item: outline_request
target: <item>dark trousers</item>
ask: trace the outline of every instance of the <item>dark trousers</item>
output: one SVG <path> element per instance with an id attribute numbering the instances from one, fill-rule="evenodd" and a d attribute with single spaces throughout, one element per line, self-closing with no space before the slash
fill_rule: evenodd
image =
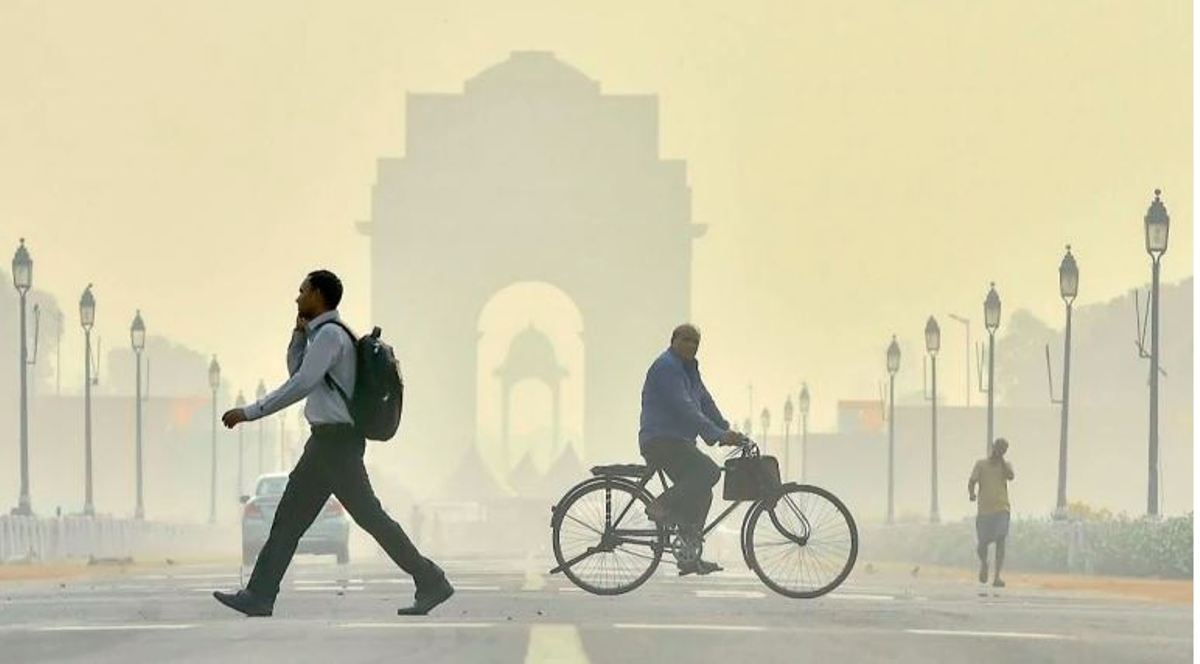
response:
<path id="1" fill-rule="evenodd" d="M 702 528 L 711 506 L 713 495 L 712 490 L 720 477 L 720 469 L 711 459 L 698 449 L 694 441 L 667 439 L 654 439 L 641 444 L 642 454 L 648 463 L 663 469 L 674 484 L 658 498 L 678 523 Z"/>
<path id="2" fill-rule="evenodd" d="M 289 475 L 289 480 L 276 511 L 268 538 L 258 556 L 247 588 L 256 595 L 273 600 L 278 593 L 281 580 L 295 552 L 299 540 L 323 508 L 330 495 L 336 496 L 354 521 L 371 535 L 398 566 L 414 578 L 418 584 L 431 580 L 440 572 L 436 566 L 421 555 L 399 524 L 385 512 L 371 486 L 363 461 L 366 440 L 349 427 L 317 426 L 306 444 L 303 454 Z"/>

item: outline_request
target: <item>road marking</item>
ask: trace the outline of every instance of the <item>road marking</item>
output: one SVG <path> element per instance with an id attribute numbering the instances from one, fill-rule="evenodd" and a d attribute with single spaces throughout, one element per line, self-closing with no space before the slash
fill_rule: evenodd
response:
<path id="1" fill-rule="evenodd" d="M 551 662 L 567 664 L 588 664 L 589 660 L 584 649 L 576 626 L 568 624 L 535 624 L 530 629 L 527 653 L 524 661 L 528 664 L 544 662 Z"/>
<path id="2" fill-rule="evenodd" d="M 129 624 L 125 625 L 71 625 L 39 627 L 36 631 L 47 632 L 68 632 L 91 631 L 134 631 L 173 630 L 191 629 L 196 626 L 192 624 Z"/>
<path id="3" fill-rule="evenodd" d="M 298 579 L 292 582 L 296 585 L 320 585 L 343 584 L 350 584 L 357 585 L 365 583 L 363 579 Z"/>
<path id="4" fill-rule="evenodd" d="M 385 578 L 381 579 L 371 579 L 367 581 L 367 583 L 378 584 L 390 584 L 413 585 L 413 581 L 410 579 L 404 579 Z"/>
<path id="5" fill-rule="evenodd" d="M 330 586 L 306 586 L 294 588 L 294 590 L 302 592 L 317 592 L 340 591 L 362 591 L 365 586 L 349 586 L 334 585 Z"/>
<path id="6" fill-rule="evenodd" d="M 239 574 L 225 573 L 220 573 L 218 574 L 179 574 L 168 577 L 172 579 L 189 580 L 217 579 L 232 578 L 236 578 L 240 576 Z"/>
<path id="7" fill-rule="evenodd" d="M 999 632 L 955 630 L 913 629 L 906 629 L 907 633 L 923 635 L 956 636 L 982 637 L 1061 640 L 1073 640 L 1078 637 L 1057 634 L 1014 632 Z"/>
<path id="8" fill-rule="evenodd" d="M 586 592 L 582 589 L 577 587 L 571 586 L 566 586 L 560 587 L 558 589 L 559 592 Z"/>
<path id="9" fill-rule="evenodd" d="M 830 593 L 824 596 L 833 599 L 871 601 L 891 601 L 896 599 L 895 596 L 890 595 L 855 593 Z"/>
<path id="10" fill-rule="evenodd" d="M 744 625 L 700 624 L 653 624 L 631 623 L 617 623 L 612 626 L 617 629 L 652 630 L 697 630 L 720 631 L 735 631 L 756 632 L 767 631 L 764 626 Z"/>
<path id="11" fill-rule="evenodd" d="M 755 591 L 727 590 L 695 590 L 695 596 L 702 598 L 762 598 L 766 596 L 763 592 Z"/>
<path id="12" fill-rule="evenodd" d="M 499 591 L 501 588 L 497 586 L 462 585 L 454 585 L 454 590 L 477 591 Z"/>
<path id="13" fill-rule="evenodd" d="M 390 622 L 388 623 L 344 623 L 337 626 L 341 628 L 357 629 L 392 628 L 441 628 L 446 629 L 469 628 L 492 628 L 496 623 L 478 622 Z"/>

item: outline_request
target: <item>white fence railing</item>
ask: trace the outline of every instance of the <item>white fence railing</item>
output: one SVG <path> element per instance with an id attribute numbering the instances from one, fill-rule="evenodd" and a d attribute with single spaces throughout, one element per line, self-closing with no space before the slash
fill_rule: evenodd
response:
<path id="1" fill-rule="evenodd" d="M 29 516 L 0 515 L 0 564 L 17 560 L 57 560 L 73 558 L 141 558 L 165 556 L 188 557 L 216 555 L 236 551 L 237 535 L 230 526 L 216 526 L 193 524 L 177 524 L 100 516 L 33 517 Z"/>

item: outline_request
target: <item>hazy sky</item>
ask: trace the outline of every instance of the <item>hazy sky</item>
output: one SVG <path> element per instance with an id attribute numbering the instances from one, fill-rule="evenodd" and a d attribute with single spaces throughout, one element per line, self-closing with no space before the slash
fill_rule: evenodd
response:
<path id="1" fill-rule="evenodd" d="M 988 281 L 996 280 L 1007 314 L 1023 306 L 1057 326 L 1062 323 L 1055 274 L 1066 241 L 1074 245 L 1081 270 L 1081 303 L 1107 299 L 1149 279 L 1140 221 L 1156 187 L 1163 187 L 1173 226 L 1163 277 L 1172 281 L 1192 273 L 1192 10 L 1190 2 L 640 2 L 504 2 L 22 2 L 0 1 L 0 246 L 6 259 L 24 234 L 34 255 L 37 286 L 53 292 L 72 314 L 84 284 L 95 281 L 99 331 L 110 343 L 125 343 L 134 308 L 141 307 L 150 330 L 219 356 L 234 384 L 251 389 L 261 375 L 280 379 L 296 284 L 306 270 L 322 264 L 341 273 L 350 291 L 343 310 L 355 322 L 367 318 L 368 244 L 352 224 L 367 217 L 377 157 L 403 155 L 406 92 L 460 92 L 463 81 L 519 50 L 548 50 L 598 81 L 606 93 L 658 94 L 661 155 L 686 160 L 696 221 L 710 230 L 695 246 L 693 312 L 706 337 L 702 355 L 709 384 L 739 420 L 744 414 L 747 381 L 775 403 L 807 377 L 814 392 L 814 424 L 831 423 L 834 399 L 873 396 L 891 332 L 898 332 L 906 352 L 900 386 L 920 389 L 919 335 L 929 313 L 942 316 L 948 375 L 961 376 L 962 331 L 944 315 L 952 310 L 970 316 L 978 340 Z M 81 334 L 68 334 L 64 358 L 80 354 Z M 944 388 L 961 399 L 961 377 Z M 403 330 L 389 332 L 402 347 Z"/>

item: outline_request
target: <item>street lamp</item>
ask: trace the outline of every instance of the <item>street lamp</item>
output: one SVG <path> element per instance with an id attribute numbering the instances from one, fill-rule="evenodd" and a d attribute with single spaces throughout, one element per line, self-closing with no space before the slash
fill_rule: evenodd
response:
<path id="1" fill-rule="evenodd" d="M 244 427 L 238 427 L 238 452 L 237 489 L 235 498 L 239 498 L 242 494 L 244 487 L 243 467 L 244 449 Z M 235 408 L 242 409 L 246 406 L 246 401 L 241 391 L 239 391 L 235 400 Z"/>
<path id="2" fill-rule="evenodd" d="M 926 349 L 930 358 L 931 394 L 929 398 L 931 405 L 931 500 L 930 519 L 931 523 L 938 523 L 940 519 L 938 500 L 938 465 L 937 442 L 937 377 L 936 364 L 937 354 L 940 349 L 940 328 L 935 318 L 931 315 L 928 319 L 925 328 Z"/>
<path id="3" fill-rule="evenodd" d="M 768 409 L 764 407 L 761 413 L 760 420 L 762 428 L 761 438 L 764 446 L 766 445 L 771 417 Z"/>
<path id="4" fill-rule="evenodd" d="M 790 426 L 794 416 L 794 406 L 790 394 L 786 399 L 783 411 L 784 421 L 784 440 L 783 445 L 784 469 L 783 474 L 785 479 L 789 474 L 790 446 L 789 442 L 790 434 Z"/>
<path id="5" fill-rule="evenodd" d="M 39 335 L 40 317 L 38 306 L 34 307 L 35 326 L 33 359 L 29 358 L 27 337 L 26 298 L 32 284 L 33 262 L 22 238 L 12 260 L 12 269 L 13 283 L 19 295 L 20 353 L 19 443 L 20 447 L 20 490 L 18 504 L 12 511 L 13 515 L 33 516 L 30 496 L 28 458 L 28 367 L 36 363 L 37 347 Z"/>
<path id="6" fill-rule="evenodd" d="M 988 400 L 987 423 L 987 438 L 985 442 L 985 457 L 989 456 L 994 433 L 994 361 L 995 333 L 1000 324 L 1001 302 L 993 282 L 992 282 L 984 303 L 985 323 L 989 338 L 988 353 L 988 372 L 987 395 Z"/>
<path id="7" fill-rule="evenodd" d="M 214 354 L 208 369 L 209 382 L 212 395 L 212 423 L 210 467 L 211 471 L 210 494 L 210 507 L 209 524 L 216 523 L 215 495 L 216 489 L 216 466 L 217 460 L 216 449 L 217 427 L 217 394 L 220 383 L 220 366 Z"/>
<path id="8" fill-rule="evenodd" d="M 805 483 L 807 474 L 807 441 L 808 417 L 810 410 L 810 396 L 806 382 L 802 387 L 798 402 L 801 416 L 802 436 L 801 463 L 802 461 L 801 478 L 801 482 Z"/>
<path id="9" fill-rule="evenodd" d="M 1071 247 L 1067 244 L 1066 252 L 1059 266 L 1059 278 L 1060 294 L 1065 304 L 1066 319 L 1064 337 L 1063 368 L 1063 386 L 1061 402 L 1060 444 L 1056 507 L 1054 515 L 1058 518 L 1065 518 L 1067 510 L 1066 481 L 1068 450 L 1068 429 L 1072 317 L 1073 303 L 1078 294 L 1079 274 L 1077 264 L 1071 252 Z"/>
<path id="10" fill-rule="evenodd" d="M 1146 249 L 1152 259 L 1151 330 L 1150 372 L 1149 439 L 1148 470 L 1149 475 L 1147 511 L 1150 516 L 1159 516 L 1158 494 L 1158 456 L 1159 452 L 1158 415 L 1159 333 L 1159 287 L 1161 258 L 1167 249 L 1169 234 L 1169 216 L 1165 207 L 1161 200 L 1161 190 L 1155 189 L 1155 198 L 1144 217 Z"/>
<path id="11" fill-rule="evenodd" d="M 258 459 L 257 468 L 260 475 L 265 472 L 264 467 L 265 433 L 265 422 L 266 418 L 260 418 L 258 424 L 259 437 L 258 446 Z M 256 394 L 256 403 L 261 403 L 266 395 L 266 388 L 264 382 L 260 380 L 257 387 Z"/>
<path id="12" fill-rule="evenodd" d="M 135 354 L 136 376 L 135 390 L 136 416 L 136 496 L 135 519 L 144 519 L 143 484 L 143 431 L 142 394 L 141 355 L 145 346 L 145 326 L 139 310 L 137 310 L 130 329 L 131 347 Z"/>
<path id="13" fill-rule="evenodd" d="M 752 423 L 751 419 L 748 415 L 744 420 L 743 424 L 744 434 L 748 437 L 752 437 Z"/>
<path id="14" fill-rule="evenodd" d="M 889 376 L 889 415 L 888 472 L 887 523 L 893 523 L 894 519 L 894 392 L 895 375 L 898 371 L 900 362 L 900 350 L 894 334 L 888 347 L 886 357 Z"/>
<path id="15" fill-rule="evenodd" d="M 92 291 L 92 284 L 89 283 L 81 296 L 79 305 L 81 324 L 85 332 L 85 492 L 84 515 L 89 516 L 94 515 L 93 488 L 92 422 L 91 413 L 91 389 L 93 385 L 92 368 L 92 358 L 90 334 L 95 322 L 95 311 L 96 303 Z"/>

